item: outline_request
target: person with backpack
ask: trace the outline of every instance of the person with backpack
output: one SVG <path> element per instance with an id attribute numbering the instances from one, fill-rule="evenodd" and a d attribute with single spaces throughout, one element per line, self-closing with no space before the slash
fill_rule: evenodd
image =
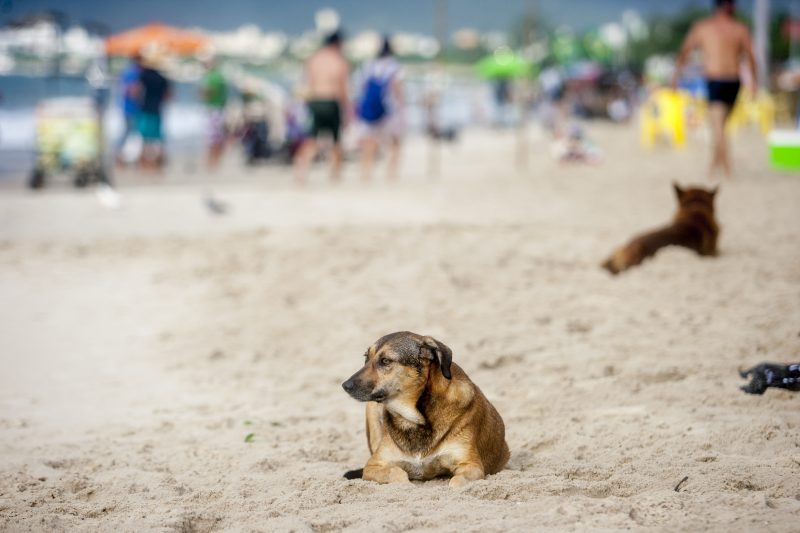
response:
<path id="1" fill-rule="evenodd" d="M 388 36 L 384 40 L 377 58 L 365 65 L 361 73 L 361 95 L 357 109 L 361 138 L 361 172 L 363 181 L 370 181 L 376 157 L 382 142 L 388 146 L 388 173 L 390 180 L 397 177 L 402 139 L 405 129 L 404 118 L 402 112 L 404 102 L 402 69 L 393 52 Z"/>

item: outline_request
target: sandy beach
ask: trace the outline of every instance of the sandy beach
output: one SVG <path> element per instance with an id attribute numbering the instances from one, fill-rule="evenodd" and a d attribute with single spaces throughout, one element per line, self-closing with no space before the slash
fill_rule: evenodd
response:
<path id="1" fill-rule="evenodd" d="M 588 131 L 606 153 L 602 165 L 559 165 L 550 158 L 546 141 L 532 133 L 527 171 L 515 170 L 513 134 L 469 131 L 459 143 L 442 148 L 440 176 L 428 177 L 428 146 L 420 139 L 410 141 L 400 183 L 360 184 L 355 166 L 347 166 L 345 184 L 330 186 L 320 166 L 305 189 L 292 186 L 289 169 L 274 166 L 247 172 L 229 161 L 227 172 L 213 178 L 179 170 L 161 180 L 126 174 L 118 179 L 124 204 L 116 211 L 101 206 L 94 193 L 55 186 L 39 194 L 7 187 L 0 197 L 0 531 L 552 531 L 623 530 L 797 531 L 800 512 L 800 395 L 771 389 L 762 397 L 743 394 L 737 369 L 764 361 L 800 361 L 800 177 L 769 170 L 762 139 L 746 132 L 735 140 L 737 180 L 722 185 L 716 209 L 722 229 L 719 258 L 700 258 L 687 250 L 671 249 L 616 279 L 598 267 L 607 254 L 635 233 L 668 221 L 676 207 L 670 182 L 703 183 L 707 147 L 702 137 L 683 152 L 640 150 L 635 129 L 598 124 Z M 453 357 L 495 405 L 505 421 L 511 459 L 505 471 L 456 491 L 441 479 L 402 487 L 343 480 L 343 471 L 363 466 L 367 458 L 363 406 L 344 394 L 339 384 L 361 366 L 363 351 L 378 337 L 399 329 L 432 335 L 452 347 Z M 210 191 L 229 208 L 225 215 L 211 214 L 202 200 Z"/>

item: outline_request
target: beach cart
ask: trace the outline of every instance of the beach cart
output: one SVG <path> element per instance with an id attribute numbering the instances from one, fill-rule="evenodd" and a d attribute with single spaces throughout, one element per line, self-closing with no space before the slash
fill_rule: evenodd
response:
<path id="1" fill-rule="evenodd" d="M 84 187 L 92 183 L 107 181 L 102 163 L 99 128 L 96 108 L 92 97 L 61 97 L 42 100 L 36 108 L 35 127 L 35 147 L 36 155 L 34 167 L 29 180 L 29 186 L 35 189 L 43 187 L 51 176 L 67 173 L 72 176 L 72 181 L 76 187 Z"/>

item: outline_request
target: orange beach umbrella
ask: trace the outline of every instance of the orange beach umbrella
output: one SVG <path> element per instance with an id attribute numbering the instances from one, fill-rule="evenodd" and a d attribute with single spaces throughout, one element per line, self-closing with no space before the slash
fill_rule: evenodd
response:
<path id="1" fill-rule="evenodd" d="M 189 55 L 202 51 L 208 45 L 208 39 L 198 33 L 157 23 L 153 23 L 108 37 L 105 42 L 107 55 L 116 56 L 129 56 L 139 52 L 148 47 L 163 49 L 174 54 Z"/>

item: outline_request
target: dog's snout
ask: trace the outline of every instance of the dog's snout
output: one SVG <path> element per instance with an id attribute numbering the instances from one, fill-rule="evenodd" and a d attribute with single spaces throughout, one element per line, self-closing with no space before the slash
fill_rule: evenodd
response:
<path id="1" fill-rule="evenodd" d="M 363 377 L 363 372 L 359 371 L 344 382 L 342 386 L 345 392 L 353 398 L 359 401 L 370 401 L 375 384 L 369 380 L 365 380 Z"/>

